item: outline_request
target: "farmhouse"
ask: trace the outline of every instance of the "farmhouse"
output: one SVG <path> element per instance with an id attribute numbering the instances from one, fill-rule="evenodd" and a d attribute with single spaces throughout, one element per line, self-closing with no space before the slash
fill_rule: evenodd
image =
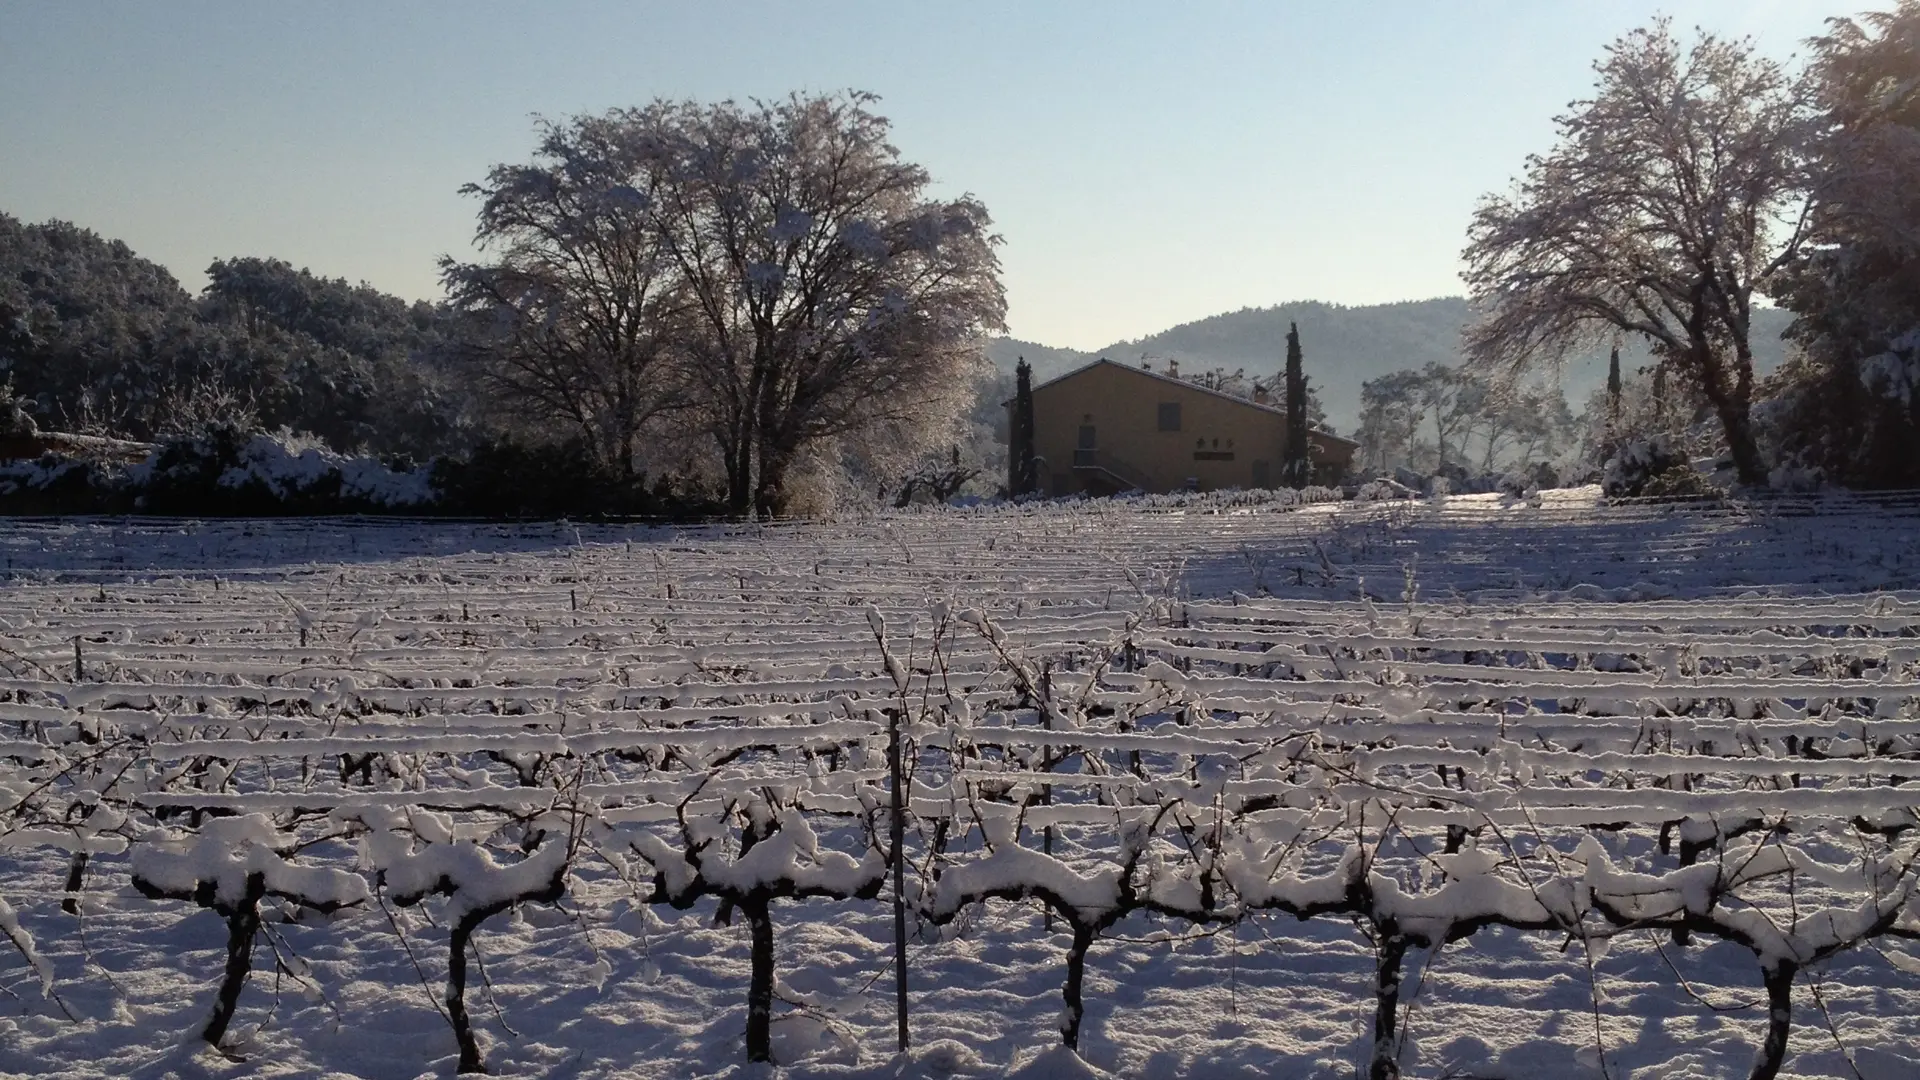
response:
<path id="1" fill-rule="evenodd" d="M 1102 359 L 1033 387 L 1034 441 L 1039 483 L 1048 497 L 1078 493 L 1105 495 L 1136 489 L 1154 492 L 1272 487 L 1280 481 L 1288 428 L 1284 407 L 1213 390 L 1166 374 Z M 1315 429 L 1308 434 L 1314 483 L 1333 484 L 1345 476 L 1357 448 L 1356 443 Z"/>

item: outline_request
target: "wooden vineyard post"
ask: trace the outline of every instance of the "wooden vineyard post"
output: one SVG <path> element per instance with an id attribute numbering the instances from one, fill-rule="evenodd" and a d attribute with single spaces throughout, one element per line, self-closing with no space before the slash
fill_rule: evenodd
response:
<path id="1" fill-rule="evenodd" d="M 889 709 L 888 747 L 890 782 L 890 837 L 893 885 L 893 909 L 898 1051 L 905 1053 L 909 1047 L 906 936 L 906 917 L 904 893 L 904 827 L 905 807 L 901 736 L 902 709 Z"/>
<path id="2" fill-rule="evenodd" d="M 1045 705 L 1051 700 L 1051 664 L 1043 667 L 1041 674 L 1041 699 L 1039 706 L 1042 728 L 1051 730 L 1051 719 Z M 1051 857 L 1054 849 L 1054 826 L 1049 823 L 1044 828 L 1042 839 L 1042 850 L 1046 856 Z M 1044 929 L 1049 933 L 1054 930 L 1054 910 L 1049 904 L 1043 908 Z M 1039 803 L 1048 806 L 1052 806 L 1052 788 L 1050 784 L 1042 785 Z"/>
<path id="3" fill-rule="evenodd" d="M 83 887 L 90 857 L 86 851 L 76 851 L 71 855 L 68 874 L 64 886 L 66 895 L 60 907 L 64 913 L 79 915 L 78 895 Z M 73 639 L 73 683 L 78 684 L 84 681 L 82 636 L 76 634 Z M 83 810 L 82 819 L 91 814 L 92 806 Z"/>

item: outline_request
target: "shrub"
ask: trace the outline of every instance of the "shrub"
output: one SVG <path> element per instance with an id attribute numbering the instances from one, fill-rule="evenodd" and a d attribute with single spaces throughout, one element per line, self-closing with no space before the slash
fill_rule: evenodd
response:
<path id="1" fill-rule="evenodd" d="M 425 470 L 398 471 L 375 459 L 337 454 L 318 442 L 282 432 L 276 435 L 249 435 L 225 425 L 167 441 L 146 462 L 129 470 L 128 483 L 139 491 L 140 508 L 155 513 L 235 516 L 417 511 L 429 508 L 436 500 Z"/>
<path id="2" fill-rule="evenodd" d="M 438 494 L 435 510 L 448 514 L 486 517 L 651 516 L 685 519 L 721 515 L 723 508 L 697 491 L 680 488 L 671 477 L 660 476 L 649 485 L 644 474 L 629 479 L 609 474 L 580 441 L 534 446 L 502 440 L 483 443 L 464 459 L 439 459 L 431 469 L 431 485 Z"/>
<path id="3" fill-rule="evenodd" d="M 340 455 L 313 439 L 284 432 L 274 435 L 250 434 L 232 426 L 219 426 L 164 441 L 137 465 L 74 454 L 48 453 L 36 459 L 0 463 L 0 514 L 146 513 L 199 516 L 289 516 L 369 513 L 473 516 L 477 517 L 650 516 L 684 519 L 716 516 L 721 508 L 695 491 L 679 491 L 671 479 L 620 478 L 607 475 L 578 444 L 533 447 L 501 442 L 484 444 L 463 459 L 440 459 L 419 467 L 406 460 Z"/>
<path id="4" fill-rule="evenodd" d="M 1604 493 L 1611 498 L 1637 497 L 1648 493 L 1648 487 L 1655 477 L 1679 470 L 1692 471 L 1686 459 L 1665 435 L 1652 435 L 1645 437 L 1625 440 L 1617 445 L 1604 464 L 1601 482 Z"/>

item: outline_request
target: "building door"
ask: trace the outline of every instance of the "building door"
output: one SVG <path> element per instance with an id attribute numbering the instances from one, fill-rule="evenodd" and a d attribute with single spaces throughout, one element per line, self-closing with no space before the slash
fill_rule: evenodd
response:
<path id="1" fill-rule="evenodd" d="M 1252 464 L 1252 480 L 1254 488 L 1271 488 L 1270 469 L 1269 462 L 1265 460 L 1255 460 Z"/>
<path id="2" fill-rule="evenodd" d="M 1076 448 L 1074 456 L 1076 466 L 1091 466 L 1095 464 L 1096 438 L 1096 429 L 1092 424 L 1079 425 Z"/>

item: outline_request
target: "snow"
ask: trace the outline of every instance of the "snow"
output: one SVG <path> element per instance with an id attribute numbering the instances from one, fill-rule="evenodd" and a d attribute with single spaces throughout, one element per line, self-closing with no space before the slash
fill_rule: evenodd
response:
<path id="1" fill-rule="evenodd" d="M 1920 927 L 1913 836 L 1856 829 L 1916 823 L 1908 773 L 1920 733 L 1920 509 L 1896 499 L 1807 498 L 1715 507 L 1603 506 L 1594 492 L 1548 492 L 1538 506 L 1471 494 L 1431 502 L 1306 505 L 1200 499 L 907 511 L 855 522 L 700 528 L 380 522 L 21 521 L 0 526 L 9 579 L 0 614 L 0 873 L 0 1072 L 71 1077 L 219 1072 L 408 1077 L 452 1072 L 453 1038 L 437 1011 L 449 927 L 464 913 L 510 905 L 484 925 L 469 1001 L 491 1069 L 508 1075 L 745 1076 L 746 920 L 716 927 L 717 893 L 775 892 L 775 1058 L 788 1076 L 1347 1076 L 1370 1051 L 1374 952 L 1359 928 L 1413 939 L 1401 980 L 1409 1075 L 1742 1075 L 1764 1019 L 1760 964 L 1799 962 L 1788 1075 L 1915 1074 L 1920 955 L 1885 929 Z M 257 873 L 270 894 L 229 1062 L 192 1048 L 225 938 L 198 904 L 149 900 L 134 889 L 231 901 Z M 906 895 L 914 1052 L 894 1058 L 886 815 L 889 709 L 909 743 Z M 1080 1053 L 1055 1046 L 1066 932 L 1021 895 L 1043 894 L 1101 932 L 1091 948 Z M 90 853 L 75 915 L 61 910 L 73 852 Z M 559 905 L 511 904 L 560 881 Z M 1672 941 L 1681 912 L 1700 920 L 1689 946 Z"/>

